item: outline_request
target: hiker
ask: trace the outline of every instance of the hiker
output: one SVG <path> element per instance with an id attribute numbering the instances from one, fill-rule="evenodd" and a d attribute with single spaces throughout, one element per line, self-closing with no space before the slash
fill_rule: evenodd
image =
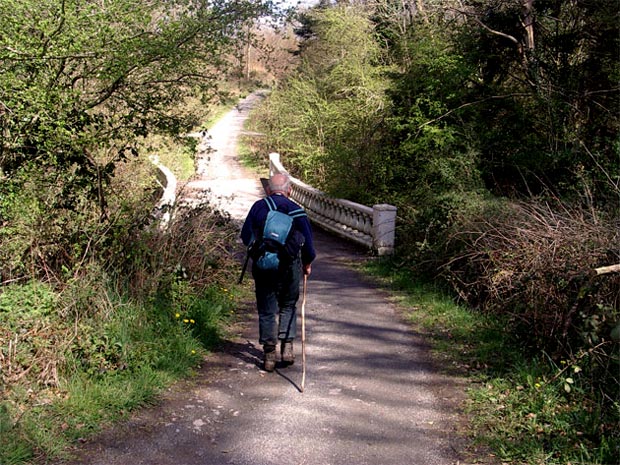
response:
<path id="1" fill-rule="evenodd" d="M 244 244 L 249 247 L 249 254 L 252 259 L 252 273 L 255 283 L 255 291 L 259 322 L 259 343 L 263 345 L 264 355 L 264 369 L 270 372 L 275 369 L 277 358 L 277 345 L 280 344 L 280 356 L 283 363 L 289 365 L 294 363 L 293 341 L 296 336 L 296 306 L 300 293 L 299 289 L 301 275 L 311 275 L 311 263 L 316 257 L 310 223 L 303 209 L 289 198 L 291 191 L 291 180 L 286 174 L 275 174 L 269 180 L 266 197 L 254 203 L 250 210 L 242 228 L 241 237 Z M 275 210 L 281 212 L 285 222 L 292 220 L 286 242 L 277 253 L 278 264 L 272 270 L 262 265 L 263 259 L 264 234 L 268 217 Z"/>

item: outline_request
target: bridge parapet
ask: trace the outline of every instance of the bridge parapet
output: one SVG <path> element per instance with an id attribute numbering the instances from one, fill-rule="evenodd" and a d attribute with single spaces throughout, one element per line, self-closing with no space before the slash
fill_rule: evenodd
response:
<path id="1" fill-rule="evenodd" d="M 380 255 L 388 255 L 393 253 L 394 247 L 396 215 L 397 210 L 394 206 L 386 204 L 380 204 L 370 207 L 343 199 L 337 199 L 329 197 L 323 192 L 291 176 L 281 163 L 279 153 L 270 153 L 269 157 L 270 163 L 270 175 L 278 173 L 284 173 L 290 176 L 292 183 L 292 189 L 291 198 L 303 207 L 311 220 L 320 226 L 344 238 L 370 248 Z"/>

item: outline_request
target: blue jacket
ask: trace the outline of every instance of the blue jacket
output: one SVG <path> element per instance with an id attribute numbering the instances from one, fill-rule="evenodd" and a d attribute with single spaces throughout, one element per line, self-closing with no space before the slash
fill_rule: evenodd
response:
<path id="1" fill-rule="evenodd" d="M 270 208 L 265 201 L 262 199 L 253 204 L 243 225 L 241 232 L 241 239 L 246 246 L 250 245 L 254 240 L 256 231 L 260 231 L 263 226 Z M 315 259 L 316 253 L 314 249 L 312 232 L 310 222 L 306 215 L 302 217 L 294 218 L 293 224 L 295 228 L 303 234 L 305 240 L 301 250 L 302 265 L 308 265 Z M 299 209 L 300 206 L 282 194 L 274 194 L 270 196 L 274 201 L 279 212 L 287 213 Z"/>

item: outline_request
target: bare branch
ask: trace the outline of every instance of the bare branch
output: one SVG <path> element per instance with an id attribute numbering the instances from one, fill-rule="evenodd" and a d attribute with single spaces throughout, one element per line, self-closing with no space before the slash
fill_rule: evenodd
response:
<path id="1" fill-rule="evenodd" d="M 494 100 L 515 97 L 527 97 L 532 94 L 526 93 L 513 93 L 511 94 L 496 96 L 491 96 L 484 99 L 479 100 L 472 102 L 468 102 L 450 110 L 442 115 L 432 120 L 430 120 L 417 127 L 418 131 L 424 127 L 439 121 L 447 117 L 453 113 L 461 109 L 471 106 L 480 104 L 490 100 Z"/>
<path id="2" fill-rule="evenodd" d="M 508 34 L 495 30 L 491 28 L 485 24 L 473 13 L 453 8 L 447 8 L 450 10 L 468 17 L 470 18 L 483 28 L 492 34 L 505 38 L 509 40 L 514 43 L 518 47 L 521 52 L 522 46 L 517 38 Z"/>
<path id="3" fill-rule="evenodd" d="M 596 165 L 598 167 L 608 180 L 613 189 L 618 193 L 620 190 L 620 177 L 615 182 L 614 180 L 607 171 L 598 161 L 588 148 L 583 141 L 580 141 L 580 144 L 591 158 Z"/>
<path id="4" fill-rule="evenodd" d="M 612 273 L 616 273 L 620 272 L 620 264 L 615 264 L 617 265 L 613 265 L 596 268 L 594 271 L 597 275 L 607 274 Z"/>

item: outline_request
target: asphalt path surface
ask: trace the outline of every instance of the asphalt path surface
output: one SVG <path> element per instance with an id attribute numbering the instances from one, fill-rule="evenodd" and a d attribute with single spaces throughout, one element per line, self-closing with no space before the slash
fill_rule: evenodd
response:
<path id="1" fill-rule="evenodd" d="M 246 302 L 247 317 L 239 323 L 235 334 L 218 350 L 206 358 L 196 377 L 177 384 L 164 393 L 157 405 L 139 411 L 128 420 L 107 430 L 78 447 L 72 464 L 109 465 L 439 465 L 466 463 L 462 407 L 465 385 L 462 380 L 437 372 L 423 338 L 407 323 L 389 295 L 358 272 L 353 264 L 368 259 L 367 252 L 315 228 L 317 256 L 307 287 L 306 320 L 306 379 L 304 392 L 300 388 L 302 375 L 301 342 L 295 342 L 296 364 L 270 373 L 261 370 L 262 352 L 258 342 L 257 320 L 253 302 Z M 238 221 L 242 220 L 253 202 L 261 196 L 260 184 L 255 175 L 244 170 L 236 160 L 236 141 L 248 112 L 259 97 L 252 95 L 226 116 L 204 138 L 198 163 L 200 178 L 192 182 L 187 195 L 205 190 Z"/>

